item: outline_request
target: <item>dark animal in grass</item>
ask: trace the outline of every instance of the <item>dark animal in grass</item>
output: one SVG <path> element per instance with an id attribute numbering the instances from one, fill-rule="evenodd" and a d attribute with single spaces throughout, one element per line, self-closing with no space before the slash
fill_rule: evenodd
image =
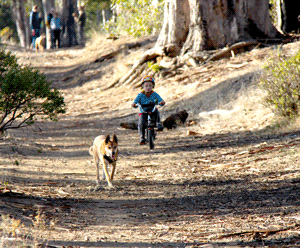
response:
<path id="1" fill-rule="evenodd" d="M 124 123 L 120 123 L 120 126 L 126 129 L 138 130 L 138 125 L 137 124 L 133 122 L 129 123 L 130 122 L 126 122 Z"/>
<path id="2" fill-rule="evenodd" d="M 176 112 L 176 113 L 171 115 L 163 121 L 163 126 L 167 128 L 168 129 L 176 128 L 178 124 L 179 125 L 184 124 L 188 116 L 188 114 L 186 110 L 181 110 L 183 111 Z"/>

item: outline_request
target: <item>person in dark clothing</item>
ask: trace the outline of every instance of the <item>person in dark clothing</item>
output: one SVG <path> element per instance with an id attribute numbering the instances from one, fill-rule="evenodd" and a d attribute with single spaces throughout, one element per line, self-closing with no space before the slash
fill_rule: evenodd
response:
<path id="1" fill-rule="evenodd" d="M 60 35 L 62 27 L 60 18 L 58 17 L 58 13 L 56 12 L 55 11 L 54 16 L 51 20 L 50 26 L 52 31 L 54 35 L 53 43 L 53 47 L 55 47 L 59 48 L 60 46 Z"/>
<path id="2" fill-rule="evenodd" d="M 86 15 L 84 10 L 84 6 L 82 5 L 80 6 L 79 7 L 79 15 L 77 16 L 75 15 L 74 17 L 77 24 L 78 33 L 79 39 L 79 43 L 80 45 L 84 45 L 85 44 L 84 35 L 84 28 L 86 20 Z"/>
<path id="3" fill-rule="evenodd" d="M 36 5 L 35 5 L 32 10 L 30 14 L 29 21 L 32 33 L 32 46 L 34 50 L 35 48 L 35 42 L 36 38 L 40 36 L 41 22 L 41 18 L 39 18 L 38 6 Z"/>

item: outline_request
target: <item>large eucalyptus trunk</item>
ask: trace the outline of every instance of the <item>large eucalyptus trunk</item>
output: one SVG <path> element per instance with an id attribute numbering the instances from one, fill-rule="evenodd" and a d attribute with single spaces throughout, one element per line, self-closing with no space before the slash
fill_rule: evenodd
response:
<path id="1" fill-rule="evenodd" d="M 189 29 L 190 21 L 190 7 L 188 1 L 184 0 L 175 0 L 171 1 L 166 1 L 164 8 L 164 20 L 162 28 L 159 36 L 157 42 L 157 46 L 168 47 L 167 52 L 169 56 L 175 55 L 179 53 L 187 37 Z"/>
<path id="2" fill-rule="evenodd" d="M 188 51 L 195 51 L 221 48 L 237 42 L 251 39 L 264 38 L 276 38 L 279 34 L 277 30 L 273 25 L 269 13 L 269 0 L 169 0 L 165 2 L 164 23 L 157 42 L 157 46 L 167 47 L 170 54 L 174 56 L 185 53 Z"/>
<path id="3" fill-rule="evenodd" d="M 77 9 L 77 0 L 63 0 L 63 4 L 62 17 L 61 19 L 63 24 L 63 34 L 61 42 L 62 46 L 66 46 L 70 47 L 76 45 L 78 45 L 78 43 L 76 35 L 76 29 L 75 20 L 73 14 L 78 12 Z"/>
<path id="4" fill-rule="evenodd" d="M 26 14 L 25 5 L 25 0 L 13 0 L 12 3 L 12 11 L 16 26 L 21 47 L 28 48 L 29 48 L 31 42 L 30 41 L 30 35 L 29 18 L 27 12 Z"/>
<path id="5" fill-rule="evenodd" d="M 43 0 L 44 17 L 44 23 L 47 23 L 47 18 L 49 13 L 51 13 L 51 9 L 54 9 L 55 7 L 55 1 L 53 0 Z M 51 47 L 51 31 L 49 26 L 45 25 L 46 29 L 46 39 L 47 49 L 50 49 Z M 53 12 L 52 14 L 54 14 Z"/>

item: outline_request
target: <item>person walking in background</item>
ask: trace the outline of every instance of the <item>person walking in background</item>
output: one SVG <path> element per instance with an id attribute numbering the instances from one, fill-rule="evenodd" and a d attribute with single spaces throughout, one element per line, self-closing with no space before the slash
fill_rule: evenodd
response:
<path id="1" fill-rule="evenodd" d="M 35 42 L 36 38 L 40 36 L 41 22 L 41 18 L 39 18 L 38 6 L 36 4 L 32 9 L 31 13 L 30 11 L 29 21 L 32 33 L 32 46 L 34 50 L 35 48 Z"/>
<path id="2" fill-rule="evenodd" d="M 79 39 L 79 44 L 84 46 L 85 42 L 84 35 L 84 28 L 86 20 L 86 15 L 84 9 L 84 5 L 80 5 L 78 9 L 79 9 L 79 14 L 78 16 L 74 15 L 75 20 L 77 24 L 78 33 Z"/>
<path id="3" fill-rule="evenodd" d="M 62 27 L 60 18 L 58 17 L 58 13 L 56 10 L 54 13 L 53 19 L 52 17 L 50 25 L 51 29 L 51 33 L 52 31 L 54 36 L 53 41 L 53 47 L 56 48 L 60 48 L 60 35 Z"/>

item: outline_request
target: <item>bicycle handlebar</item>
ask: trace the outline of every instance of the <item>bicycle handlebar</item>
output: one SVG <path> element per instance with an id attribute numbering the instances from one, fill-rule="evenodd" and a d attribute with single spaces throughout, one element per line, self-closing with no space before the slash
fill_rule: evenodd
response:
<path id="1" fill-rule="evenodd" d="M 153 107 L 156 105 L 153 103 L 150 103 L 146 104 L 137 104 L 139 105 L 143 108 L 144 107 Z"/>
<path id="2" fill-rule="evenodd" d="M 154 112 L 154 111 L 156 107 L 155 103 L 141 104 L 138 103 L 137 105 L 140 106 L 143 111 L 144 114 L 149 114 L 153 112 Z M 148 107 L 154 107 L 149 111 L 145 111 L 145 109 L 143 109 Z"/>

